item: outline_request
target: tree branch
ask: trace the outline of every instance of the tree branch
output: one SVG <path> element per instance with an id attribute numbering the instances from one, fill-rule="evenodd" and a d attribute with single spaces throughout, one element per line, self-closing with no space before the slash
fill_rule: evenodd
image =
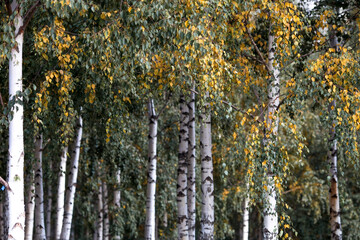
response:
<path id="1" fill-rule="evenodd" d="M 39 0 L 33 5 L 32 5 L 25 15 L 24 20 L 23 26 L 20 27 L 22 28 L 20 28 L 18 33 L 16 34 L 18 35 L 24 32 L 26 28 L 33 16 L 36 11 L 38 6 L 41 4 L 40 0 Z"/>

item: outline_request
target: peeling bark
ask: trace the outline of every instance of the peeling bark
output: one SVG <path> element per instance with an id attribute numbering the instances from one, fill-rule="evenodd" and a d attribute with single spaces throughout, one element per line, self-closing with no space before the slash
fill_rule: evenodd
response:
<path id="1" fill-rule="evenodd" d="M 148 136 L 149 140 L 148 153 L 147 182 L 146 212 L 145 233 L 145 240 L 155 240 L 155 206 L 156 184 L 156 170 L 157 158 L 156 154 L 157 154 L 156 150 L 157 136 L 157 117 L 155 111 L 154 103 L 152 99 L 149 99 L 148 107 L 149 117 L 149 134 Z"/>

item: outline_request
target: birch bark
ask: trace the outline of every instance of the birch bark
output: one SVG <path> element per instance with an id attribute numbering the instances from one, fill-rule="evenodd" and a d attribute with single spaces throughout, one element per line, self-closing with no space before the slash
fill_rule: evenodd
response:
<path id="1" fill-rule="evenodd" d="M 80 116 L 77 122 L 76 139 L 72 148 L 70 171 L 68 177 L 68 186 L 66 190 L 66 196 L 64 214 L 61 235 L 61 240 L 68 240 L 70 237 L 72 221 L 73 216 L 74 202 L 76 190 L 76 186 L 78 173 L 79 162 L 81 142 L 82 137 L 83 125 L 82 119 Z"/>
<path id="2" fill-rule="evenodd" d="M 32 168 L 31 172 L 31 176 L 27 179 L 31 184 L 27 192 L 26 212 L 25 227 L 25 240 L 32 240 L 33 238 L 34 218 L 35 198 L 35 188 L 33 167 L 30 168 Z"/>
<path id="3" fill-rule="evenodd" d="M 188 187 L 187 191 L 188 203 L 188 222 L 189 236 L 189 240 L 195 240 L 195 234 L 196 212 L 195 206 L 196 200 L 196 188 L 195 184 L 196 178 L 196 173 L 195 169 L 196 165 L 196 152 L 195 118 L 195 82 L 193 85 L 193 90 L 190 96 L 190 101 L 188 105 L 189 111 L 189 116 L 188 129 L 189 133 L 188 150 L 187 159 L 188 157 L 188 177 L 187 181 Z"/>
<path id="4" fill-rule="evenodd" d="M 201 184 L 202 200 L 201 219 L 201 223 L 200 240 L 214 240 L 214 186 L 213 173 L 212 150 L 211 127 L 211 115 L 210 104 L 206 102 L 203 110 L 200 117 L 201 118 L 200 135 L 200 143 L 201 165 Z M 208 97 L 209 93 L 206 93 L 207 98 Z"/>
<path id="5" fill-rule="evenodd" d="M 185 98 L 182 94 L 180 97 L 180 121 L 179 144 L 178 162 L 177 183 L 177 196 L 178 218 L 177 222 L 178 230 L 178 240 L 188 240 L 188 228 L 187 224 L 188 218 L 187 193 L 187 163 L 188 141 L 188 128 L 189 110 L 185 100 Z"/>
<path id="6" fill-rule="evenodd" d="M 35 173 L 35 239 L 38 240 L 45 240 L 46 238 L 45 230 L 44 213 L 44 201 L 43 180 L 42 163 L 43 139 L 41 134 L 35 137 L 35 157 L 36 161 L 35 168 L 36 172 Z"/>
<path id="7" fill-rule="evenodd" d="M 266 119 L 266 126 L 264 139 L 264 143 L 265 149 L 274 144 L 271 135 L 276 137 L 278 130 L 278 125 L 277 110 L 279 106 L 280 86 L 279 71 L 273 66 L 274 62 L 275 54 L 275 45 L 274 41 L 275 37 L 270 34 L 268 38 L 268 60 L 267 67 L 271 76 L 271 81 L 268 88 L 268 97 L 269 101 Z M 263 213 L 264 217 L 263 236 L 263 240 L 270 240 L 277 239 L 278 229 L 278 216 L 276 210 L 276 191 L 274 178 L 272 170 L 273 168 L 273 163 L 269 158 L 267 161 L 267 181 L 266 185 L 264 203 L 265 203 Z M 266 138 L 268 134 L 270 137 Z"/>
<path id="8" fill-rule="evenodd" d="M 103 238 L 104 240 L 108 240 L 109 238 L 109 230 L 110 226 L 109 217 L 108 200 L 108 190 L 106 182 L 102 182 L 103 192 L 103 211 L 104 225 L 104 229 Z"/>
<path id="9" fill-rule="evenodd" d="M 103 194 L 102 185 L 100 184 L 98 192 L 98 204 L 97 208 L 98 212 L 97 224 L 96 228 L 97 240 L 103 240 L 103 205 L 103 199 L 102 192 Z"/>
<path id="10" fill-rule="evenodd" d="M 339 199 L 338 181 L 337 166 L 337 142 L 335 120 L 330 129 L 330 133 L 329 144 L 328 159 L 330 166 L 330 180 L 331 178 L 329 194 L 330 210 L 330 216 L 331 236 L 331 240 L 342 240 L 341 215 Z M 330 31 L 330 47 L 335 49 L 336 52 L 338 52 L 338 42 L 335 31 Z M 336 101 L 334 100 L 329 104 L 328 111 L 330 116 L 336 114 L 335 110 L 336 108 Z"/>
<path id="11" fill-rule="evenodd" d="M 11 109 L 12 113 L 9 124 L 9 150 L 8 179 L 8 183 L 12 191 L 8 193 L 9 212 L 8 215 L 8 239 L 24 240 L 25 219 L 24 196 L 24 174 L 23 170 L 24 166 L 24 147 L 23 124 L 23 105 L 21 104 L 22 98 L 16 96 L 18 92 L 22 93 L 22 68 L 23 38 L 24 34 L 21 28 L 23 25 L 23 19 L 18 12 L 14 18 L 15 24 L 15 45 L 11 50 L 11 56 L 9 62 L 9 104 L 15 103 Z M 15 6 L 17 6 L 17 2 L 15 0 L 12 5 L 14 5 L 13 10 L 15 10 Z"/>
<path id="12" fill-rule="evenodd" d="M 119 168 L 116 173 L 116 184 L 114 194 L 114 204 L 116 208 L 116 211 L 119 211 L 120 208 L 121 196 L 120 186 L 121 182 L 121 171 Z M 116 229 L 114 237 L 115 240 L 120 240 L 120 234 L 118 230 Z"/>
<path id="13" fill-rule="evenodd" d="M 61 233 L 64 214 L 64 205 L 65 189 L 66 165 L 67 157 L 68 147 L 64 147 L 62 150 L 59 172 L 58 186 L 57 201 L 57 213 L 56 217 L 55 236 L 56 240 L 60 239 Z"/>
<path id="14" fill-rule="evenodd" d="M 47 198 L 46 215 L 46 237 L 47 239 L 51 239 L 51 233 L 52 227 L 51 223 L 52 203 L 52 184 L 48 182 L 47 187 Z M 49 166 L 49 168 L 52 169 L 52 164 L 50 161 Z"/>
<path id="15" fill-rule="evenodd" d="M 156 154 L 157 154 L 156 150 L 157 136 L 157 118 L 154 105 L 153 99 L 149 99 L 148 107 L 149 121 L 149 134 L 148 139 L 149 137 L 148 154 L 148 165 L 147 169 L 148 175 L 147 187 L 146 210 L 145 235 L 145 240 L 155 240 L 155 206 L 156 184 L 156 170 L 157 158 Z"/>
<path id="16" fill-rule="evenodd" d="M 242 240 L 248 240 L 249 236 L 249 197 L 248 194 L 245 198 L 244 202 L 243 219 L 243 223 Z"/>

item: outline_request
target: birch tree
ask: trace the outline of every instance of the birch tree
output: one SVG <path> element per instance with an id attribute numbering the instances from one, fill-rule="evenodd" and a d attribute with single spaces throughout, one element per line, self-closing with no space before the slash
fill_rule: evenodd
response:
<path id="1" fill-rule="evenodd" d="M 26 211 L 25 228 L 25 240 L 29 240 L 33 239 L 34 218 L 35 200 L 35 188 L 34 175 L 33 166 L 31 166 L 31 170 L 28 177 L 27 178 L 30 185 L 28 188 L 27 195 Z"/>
<path id="2" fill-rule="evenodd" d="M 146 211 L 145 234 L 145 240 L 155 240 L 155 206 L 156 184 L 156 175 L 157 153 L 156 149 L 157 139 L 157 124 L 158 119 L 155 110 L 154 103 L 153 99 L 149 99 L 148 106 L 149 128 L 149 134 L 148 136 L 149 140 L 148 147 L 148 158 L 147 177 L 148 177 L 147 181 L 146 204 Z"/>
<path id="3" fill-rule="evenodd" d="M 65 191 L 66 171 L 66 163 L 67 159 L 68 147 L 63 147 L 62 150 L 60 158 L 60 163 L 59 170 L 58 174 L 59 174 L 58 182 L 57 201 L 56 218 L 55 233 L 55 237 L 56 239 L 60 239 L 61 234 L 64 215 L 64 211 Z"/>
<path id="4" fill-rule="evenodd" d="M 116 172 L 116 183 L 114 193 L 114 206 L 116 207 L 116 211 L 119 211 L 121 202 L 121 193 L 120 189 L 121 181 L 121 171 L 119 168 Z M 121 240 L 120 235 L 117 230 L 114 236 L 114 239 L 117 240 Z"/>
<path id="5" fill-rule="evenodd" d="M 67 181 L 68 186 L 66 190 L 66 195 L 65 204 L 64 215 L 61 234 L 61 239 L 68 240 L 70 237 L 72 221 L 73 217 L 74 201 L 76 189 L 78 172 L 79 164 L 80 151 L 82 135 L 83 127 L 83 121 L 80 115 L 78 119 L 76 127 L 77 128 L 76 133 L 76 138 L 73 145 L 72 150 L 70 170 L 68 178 L 68 183 Z"/>
<path id="6" fill-rule="evenodd" d="M 103 197 L 103 211 L 104 225 L 104 229 L 103 238 L 104 240 L 108 240 L 109 238 L 110 225 L 109 218 L 108 198 L 108 190 L 106 182 L 103 181 L 102 183 Z"/>
<path id="7" fill-rule="evenodd" d="M 207 102 L 205 102 L 204 107 L 200 116 L 200 143 L 201 165 L 201 190 L 202 196 L 201 217 L 201 221 L 200 240 L 214 240 L 214 182 L 213 173 L 212 150 L 211 121 L 211 115 L 210 104 Z M 208 97 L 210 93 L 206 92 L 206 97 Z"/>
<path id="8" fill-rule="evenodd" d="M 190 102 L 188 103 L 189 113 L 188 130 L 189 132 L 188 151 L 187 155 L 188 163 L 187 195 L 188 205 L 188 222 L 189 236 L 189 240 L 195 240 L 195 234 L 196 212 L 195 206 L 196 202 L 196 185 L 195 187 L 196 179 L 196 138 L 196 134 L 195 136 L 196 131 L 195 126 L 196 128 L 195 119 L 195 83 L 194 81 L 192 91 L 190 95 Z"/>
<path id="9" fill-rule="evenodd" d="M 180 99 L 180 120 L 179 143 L 178 163 L 177 184 L 177 195 L 178 217 L 177 225 L 178 227 L 178 239 L 188 239 L 188 217 L 187 194 L 187 174 L 188 166 L 187 162 L 188 144 L 188 130 L 189 110 L 183 94 L 181 94 Z"/>
<path id="10" fill-rule="evenodd" d="M 46 239 L 45 227 L 44 214 L 44 199 L 43 182 L 42 159 L 43 143 L 43 139 L 42 134 L 38 134 L 35 138 L 35 157 L 36 161 L 35 168 L 35 239 L 39 240 L 43 240 Z"/>

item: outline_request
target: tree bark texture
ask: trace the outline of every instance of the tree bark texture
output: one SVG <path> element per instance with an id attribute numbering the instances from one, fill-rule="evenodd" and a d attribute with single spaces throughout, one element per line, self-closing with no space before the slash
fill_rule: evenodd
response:
<path id="1" fill-rule="evenodd" d="M 74 202 L 76 190 L 77 178 L 78 174 L 79 162 L 81 143 L 83 127 L 83 122 L 81 117 L 78 118 L 76 129 L 76 138 L 73 145 L 72 150 L 71 158 L 70 173 L 69 171 L 66 193 L 65 205 L 63 222 L 62 226 L 61 237 L 62 240 L 69 240 L 71 231 L 72 220 L 73 216 Z"/>
<path id="2" fill-rule="evenodd" d="M 267 148 L 275 143 L 271 142 L 273 138 L 272 135 L 276 137 L 278 130 L 278 123 L 277 112 L 279 105 L 280 90 L 280 86 L 279 71 L 274 67 L 275 49 L 274 36 L 270 34 L 268 38 L 268 68 L 271 80 L 268 87 L 268 98 L 269 102 L 267 111 L 264 141 L 264 147 Z M 264 217 L 263 238 L 265 240 L 270 240 L 277 239 L 278 229 L 278 215 L 276 209 L 276 190 L 274 178 L 272 170 L 273 168 L 273 163 L 271 159 L 267 159 L 267 180 L 265 192 L 264 203 L 264 208 L 263 213 Z M 271 136 L 268 139 L 267 136 Z"/>
<path id="3" fill-rule="evenodd" d="M 22 67 L 23 39 L 24 35 L 20 28 L 23 26 L 23 19 L 18 12 L 14 18 L 15 26 L 15 45 L 11 50 L 11 56 L 9 62 L 9 106 L 14 106 L 11 108 L 12 114 L 9 124 L 9 153 L 8 176 L 8 183 L 11 189 L 8 193 L 8 201 L 9 205 L 8 210 L 8 239 L 24 240 L 25 218 L 24 193 L 24 146 L 23 123 L 23 111 L 22 98 L 17 96 L 16 97 L 17 92 L 22 92 Z M 16 1 L 13 2 L 17 5 Z"/>
<path id="4" fill-rule="evenodd" d="M 149 122 L 149 132 L 148 139 L 149 137 L 148 154 L 148 162 L 147 173 L 148 171 L 147 178 L 148 176 L 147 185 L 146 210 L 145 235 L 145 240 L 155 240 L 155 206 L 156 184 L 156 174 L 157 154 L 156 150 L 157 138 L 157 117 L 155 112 L 154 103 L 152 99 L 150 99 L 148 104 Z"/>
<path id="5" fill-rule="evenodd" d="M 195 206 L 196 202 L 196 184 L 195 186 L 196 178 L 196 149 L 195 114 L 195 84 L 194 82 L 193 91 L 190 96 L 190 101 L 188 105 L 189 111 L 188 132 L 189 130 L 188 152 L 187 156 L 188 160 L 188 183 L 187 181 L 188 186 L 187 190 L 188 204 L 188 222 L 189 236 L 189 240 L 195 240 L 195 234 L 196 212 Z"/>
<path id="6" fill-rule="evenodd" d="M 188 142 L 188 129 L 189 111 L 184 95 L 180 95 L 180 121 L 179 144 L 178 162 L 177 181 L 177 198 L 178 216 L 177 220 L 178 234 L 178 240 L 188 240 L 188 217 L 187 194 L 187 172 L 188 168 L 187 164 Z"/>
<path id="7" fill-rule="evenodd" d="M 96 230 L 96 232 L 97 240 L 103 240 L 103 228 L 104 230 L 103 223 L 103 194 L 102 186 L 101 183 L 99 187 L 98 194 L 97 207 L 98 215 L 96 223 L 97 223 Z"/>
<path id="8" fill-rule="evenodd" d="M 33 167 L 31 167 L 31 172 L 29 176 L 27 178 L 28 183 L 30 183 L 30 185 L 28 188 L 26 200 L 26 210 L 25 229 L 25 240 L 31 240 L 33 239 L 34 219 L 35 199 L 35 189 L 34 176 Z"/>
<path id="9" fill-rule="evenodd" d="M 109 216 L 108 199 L 108 190 L 106 182 L 102 182 L 103 192 L 103 209 L 104 227 L 104 231 L 103 236 L 104 240 L 109 240 L 109 235 L 110 227 Z"/>
<path id="10" fill-rule="evenodd" d="M 62 151 L 59 170 L 58 188 L 57 199 L 57 208 L 55 232 L 55 236 L 56 240 L 60 239 L 61 235 L 62 226 L 64 214 L 65 189 L 66 173 L 66 165 L 67 157 L 68 147 L 63 147 Z"/>
<path id="11" fill-rule="evenodd" d="M 119 212 L 121 204 L 121 193 L 120 189 L 121 181 L 121 171 L 119 168 L 116 172 L 116 183 L 114 193 L 114 205 L 116 209 L 116 210 L 114 211 Z M 116 228 L 115 231 L 114 240 L 121 240 L 120 233 L 117 228 L 117 226 L 114 227 Z"/>
<path id="12" fill-rule="evenodd" d="M 201 186 L 202 200 L 201 217 L 201 221 L 200 240 L 214 240 L 214 186 L 213 171 L 212 152 L 211 119 L 211 114 L 210 105 L 207 101 L 201 114 L 200 139 L 201 168 Z M 210 94 L 206 93 L 207 97 Z"/>
<path id="13" fill-rule="evenodd" d="M 46 237 L 47 239 L 51 239 L 52 221 L 51 222 L 52 210 L 52 184 L 48 182 L 47 187 L 47 196 L 46 213 L 46 229 L 45 227 L 46 233 Z M 49 168 L 52 169 L 52 164 L 50 161 L 49 166 Z"/>
<path id="14" fill-rule="evenodd" d="M 243 217 L 243 221 L 242 240 L 248 240 L 249 238 L 249 197 L 247 194 L 244 201 Z M 248 190 L 248 187 L 247 188 Z"/>
<path id="15" fill-rule="evenodd" d="M 35 239 L 38 240 L 45 240 L 46 238 L 45 228 L 44 211 L 44 199 L 43 182 L 42 159 L 43 143 L 43 139 L 41 134 L 40 134 L 35 137 L 35 161 L 36 159 L 35 167 Z"/>

